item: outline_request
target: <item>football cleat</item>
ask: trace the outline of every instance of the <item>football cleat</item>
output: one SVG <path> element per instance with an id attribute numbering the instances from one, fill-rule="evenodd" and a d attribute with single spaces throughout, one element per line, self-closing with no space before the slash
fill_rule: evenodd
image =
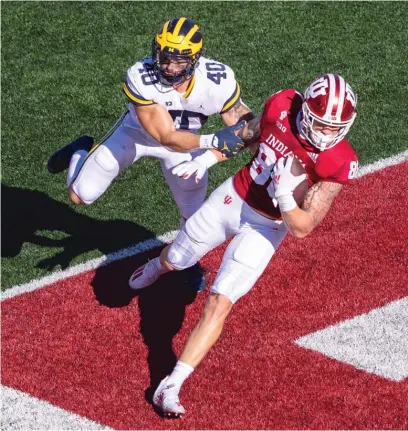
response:
<path id="1" fill-rule="evenodd" d="M 178 394 L 178 391 L 175 384 L 168 384 L 169 375 L 160 382 L 160 383 L 153 396 L 153 404 L 163 412 L 164 416 L 168 417 L 179 418 L 183 417 L 185 414 L 185 408 L 181 405 Z"/>
<path id="2" fill-rule="evenodd" d="M 156 259 L 160 259 L 158 257 L 151 260 L 147 263 L 136 269 L 132 275 L 129 280 L 129 285 L 132 289 L 137 290 L 144 288 L 152 284 L 160 277 L 161 273 L 157 270 Z"/>
<path id="3" fill-rule="evenodd" d="M 92 136 L 84 135 L 79 137 L 70 143 L 61 148 L 56 151 L 49 157 L 47 165 L 48 171 L 52 174 L 56 174 L 62 172 L 68 168 L 72 157 L 74 153 L 80 150 L 85 150 L 88 152 L 90 151 L 94 143 L 94 139 Z"/>

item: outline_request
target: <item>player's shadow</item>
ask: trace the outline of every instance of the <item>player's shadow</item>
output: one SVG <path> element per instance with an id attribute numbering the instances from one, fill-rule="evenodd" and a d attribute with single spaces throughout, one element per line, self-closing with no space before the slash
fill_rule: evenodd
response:
<path id="1" fill-rule="evenodd" d="M 153 234 L 143 227 L 129 221 L 121 220 L 98 220 L 79 213 L 69 204 L 56 201 L 44 193 L 39 191 L 14 187 L 2 184 L 1 189 L 2 209 L 1 207 L 2 224 L 1 257 L 13 258 L 19 255 L 24 244 L 30 243 L 45 247 L 63 249 L 52 256 L 39 262 L 38 267 L 53 270 L 58 266 L 65 270 L 74 258 L 84 253 L 94 250 L 98 250 L 105 255 L 130 246 L 147 238 L 151 238 Z"/>
<path id="2" fill-rule="evenodd" d="M 138 292 L 131 291 L 132 297 L 137 296 L 140 318 L 140 332 L 148 349 L 148 364 L 150 375 L 150 387 L 145 391 L 146 400 L 151 403 L 154 391 L 163 378 L 172 371 L 177 360 L 176 354 L 173 350 L 173 339 L 180 330 L 183 323 L 187 305 L 191 304 L 196 298 L 197 292 L 191 284 L 188 273 L 181 271 L 163 275 L 158 281 L 151 286 Z M 92 284 L 96 297 L 101 304 L 110 307 L 121 307 L 129 294 L 128 280 L 133 271 L 148 260 L 158 255 L 162 247 L 141 254 L 136 255 L 130 258 L 114 262 L 108 266 L 101 267 L 96 270 Z"/>
<path id="3" fill-rule="evenodd" d="M 2 183 L 2 223 L 1 256 L 12 259 L 19 255 L 24 244 L 30 243 L 45 247 L 63 249 L 52 256 L 41 261 L 38 265 L 51 270 L 57 267 L 66 268 L 76 256 L 94 250 L 98 250 L 106 255 L 154 236 L 151 232 L 132 222 L 120 220 L 98 220 L 76 212 L 75 207 L 56 201 L 43 192 L 9 186 Z M 197 293 L 192 287 L 187 272 L 178 272 L 164 275 L 153 285 L 137 294 L 128 287 L 128 279 L 134 269 L 159 253 L 160 249 L 156 248 L 147 252 L 138 254 L 126 259 L 113 261 L 108 265 L 97 268 L 91 284 L 96 298 L 101 305 L 108 307 L 126 307 L 137 295 L 140 315 L 140 331 L 148 350 L 148 365 L 150 373 L 150 387 L 146 391 L 146 399 L 151 403 L 152 393 L 159 383 L 173 368 L 177 360 L 172 345 L 174 336 L 179 332 L 184 319 L 186 306 L 194 301 Z"/>
<path id="4" fill-rule="evenodd" d="M 189 283 L 189 280 L 185 278 L 185 273 L 181 272 L 176 272 L 164 276 L 150 288 L 140 293 L 138 302 L 141 319 L 140 328 L 145 343 L 148 348 L 148 363 L 150 374 L 150 386 L 145 393 L 146 400 L 151 404 L 154 391 L 162 379 L 172 371 L 177 361 L 177 357 L 173 350 L 172 344 L 174 336 L 179 332 L 182 326 L 184 319 L 186 307 L 195 300 L 197 293 Z"/>

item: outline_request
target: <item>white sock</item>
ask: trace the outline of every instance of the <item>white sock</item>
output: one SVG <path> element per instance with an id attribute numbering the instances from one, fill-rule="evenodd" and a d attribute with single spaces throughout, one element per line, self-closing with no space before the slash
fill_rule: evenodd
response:
<path id="1" fill-rule="evenodd" d="M 67 187 L 69 187 L 74 179 L 75 179 L 88 153 L 84 150 L 80 150 L 76 152 L 72 156 L 68 170 L 67 177 Z"/>
<path id="2" fill-rule="evenodd" d="M 176 388 L 179 390 L 181 386 L 194 370 L 194 368 L 187 364 L 179 360 L 176 364 L 167 382 L 167 383 L 171 383 L 175 384 Z"/>

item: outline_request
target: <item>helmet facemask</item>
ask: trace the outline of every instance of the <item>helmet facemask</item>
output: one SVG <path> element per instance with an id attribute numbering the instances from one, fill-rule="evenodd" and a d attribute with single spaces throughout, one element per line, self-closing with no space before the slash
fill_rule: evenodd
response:
<path id="1" fill-rule="evenodd" d="M 198 64 L 198 60 L 202 52 L 193 56 L 191 55 L 179 55 L 168 53 L 166 49 L 162 50 L 154 39 L 153 41 L 153 53 L 152 53 L 154 68 L 160 82 L 166 86 L 178 86 L 188 80 L 193 76 L 195 69 Z M 186 67 L 176 74 L 167 74 L 165 70 L 162 69 L 163 65 L 172 60 L 186 60 L 187 64 Z"/>
<path id="2" fill-rule="evenodd" d="M 355 112 L 349 120 L 343 122 L 329 121 L 323 119 L 313 114 L 308 105 L 305 101 L 302 106 L 302 111 L 301 130 L 307 139 L 313 146 L 322 151 L 332 148 L 345 137 L 354 121 L 356 114 Z M 314 128 L 316 124 L 320 124 L 340 128 L 335 134 L 325 134 L 320 131 L 316 131 Z"/>

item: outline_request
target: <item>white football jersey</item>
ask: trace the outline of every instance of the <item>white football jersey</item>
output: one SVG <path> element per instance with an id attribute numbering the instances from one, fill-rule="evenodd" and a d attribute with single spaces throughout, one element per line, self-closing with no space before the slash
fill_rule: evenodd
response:
<path id="1" fill-rule="evenodd" d="M 231 68 L 224 64 L 201 56 L 192 79 L 185 93 L 180 93 L 171 87 L 161 84 L 154 72 L 152 57 L 147 57 L 128 69 L 126 80 L 123 87 L 125 93 L 134 105 L 150 105 L 156 103 L 164 106 L 173 119 L 176 129 L 187 130 L 195 132 L 205 124 L 209 115 L 225 113 L 240 99 L 240 87 L 235 78 L 234 73 Z M 134 121 L 138 122 L 134 109 L 129 105 L 129 109 Z"/>

